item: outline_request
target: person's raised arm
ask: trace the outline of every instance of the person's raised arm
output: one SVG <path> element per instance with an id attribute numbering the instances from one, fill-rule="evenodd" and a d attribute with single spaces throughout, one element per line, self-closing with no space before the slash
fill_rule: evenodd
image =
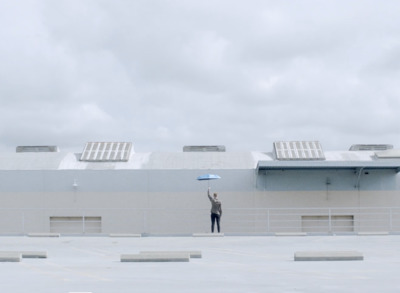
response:
<path id="1" fill-rule="evenodd" d="M 210 194 L 210 187 L 208 187 L 208 192 L 207 193 L 208 197 L 210 200 L 211 202 L 212 200 L 212 198 Z"/>

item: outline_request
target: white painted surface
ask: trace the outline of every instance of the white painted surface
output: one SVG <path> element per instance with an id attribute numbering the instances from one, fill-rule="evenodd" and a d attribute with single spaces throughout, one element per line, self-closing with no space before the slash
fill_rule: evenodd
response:
<path id="1" fill-rule="evenodd" d="M 315 293 L 380 292 L 391 293 L 399 292 L 398 272 L 400 268 L 400 255 L 398 251 L 400 244 L 400 235 L 362 237 L 358 236 L 252 237 L 222 237 L 218 238 L 172 237 L 113 238 L 107 237 L 68 237 L 52 238 L 0 237 L 1 247 L 5 250 L 47 250 L 49 257 L 45 259 L 24 259 L 19 263 L 1 263 L 0 270 L 3 291 L 16 293 L 35 292 L 47 293 L 62 292 L 124 293 L 139 292 L 207 292 L 211 293 L 230 292 L 300 292 Z M 203 258 L 181 263 L 121 263 L 119 258 L 122 253 L 138 253 L 144 250 L 201 250 Z M 294 252 L 316 248 L 323 250 L 356 250 L 364 255 L 364 261 L 318 262 L 295 262 L 293 258 Z"/>

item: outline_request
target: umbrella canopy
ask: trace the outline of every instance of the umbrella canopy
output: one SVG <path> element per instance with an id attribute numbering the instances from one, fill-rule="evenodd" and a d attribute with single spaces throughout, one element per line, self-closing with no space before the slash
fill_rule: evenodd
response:
<path id="1" fill-rule="evenodd" d="M 214 174 L 205 174 L 200 176 L 199 177 L 198 175 L 197 180 L 204 181 L 205 179 L 208 183 L 208 188 L 209 186 L 210 179 L 211 180 L 218 179 L 222 178 L 218 175 Z"/>
<path id="2" fill-rule="evenodd" d="M 218 179 L 222 178 L 218 175 L 214 174 L 206 174 L 202 175 L 198 177 L 197 176 L 197 180 L 211 180 Z"/>

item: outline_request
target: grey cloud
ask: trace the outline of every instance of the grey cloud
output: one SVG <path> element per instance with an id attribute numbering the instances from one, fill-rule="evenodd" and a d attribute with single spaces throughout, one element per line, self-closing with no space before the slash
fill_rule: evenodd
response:
<path id="1" fill-rule="evenodd" d="M 0 90 L 2 122 L 0 129 L 0 150 L 23 144 L 41 144 L 52 141 L 62 148 L 80 150 L 85 142 L 91 140 L 133 140 L 136 150 L 179 150 L 186 144 L 225 144 L 229 150 L 271 150 L 273 140 L 320 140 L 325 149 L 346 148 L 355 143 L 379 142 L 400 145 L 395 121 L 398 114 L 398 55 L 399 22 L 395 16 L 400 9 L 397 1 L 386 1 L 377 5 L 375 1 L 252 1 L 236 1 L 26 1 L 25 10 L 16 4 L 1 4 L 0 35 L 4 41 L 0 47 Z"/>

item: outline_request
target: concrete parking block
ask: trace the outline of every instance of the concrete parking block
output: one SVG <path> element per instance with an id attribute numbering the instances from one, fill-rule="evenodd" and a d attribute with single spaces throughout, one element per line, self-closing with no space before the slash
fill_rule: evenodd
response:
<path id="1" fill-rule="evenodd" d="M 190 253 L 153 253 L 151 254 L 125 254 L 121 255 L 121 262 L 189 262 L 190 257 Z"/>
<path id="2" fill-rule="evenodd" d="M 21 253 L 17 252 L 0 252 L 0 262 L 20 262 L 21 260 Z"/>
<path id="3" fill-rule="evenodd" d="M 297 261 L 346 261 L 363 260 L 363 256 L 362 253 L 355 251 L 303 251 L 299 252 L 296 252 L 294 256 L 294 260 Z"/>
<path id="4" fill-rule="evenodd" d="M 21 251 L 22 258 L 47 258 L 47 252 L 45 251 Z"/>

